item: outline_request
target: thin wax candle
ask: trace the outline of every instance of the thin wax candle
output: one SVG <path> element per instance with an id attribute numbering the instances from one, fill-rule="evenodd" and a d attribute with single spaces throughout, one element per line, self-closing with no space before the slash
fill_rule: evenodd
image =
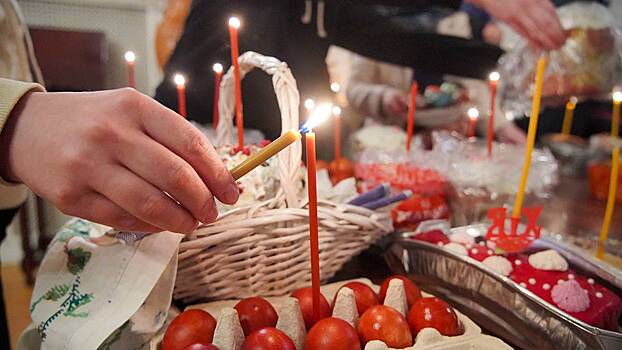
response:
<path id="1" fill-rule="evenodd" d="M 571 97 L 567 104 L 566 103 L 564 118 L 562 128 L 562 133 L 566 138 L 570 135 L 572 127 L 574 114 L 574 111 L 576 107 L 577 100 L 575 97 Z"/>
<path id="2" fill-rule="evenodd" d="M 475 133 L 476 123 L 479 116 L 479 110 L 475 108 L 470 108 L 467 112 L 467 113 L 469 120 L 469 124 L 468 137 L 470 138 L 475 136 Z"/>
<path id="3" fill-rule="evenodd" d="M 492 155 L 492 149 L 494 137 L 494 125 L 495 105 L 497 86 L 500 76 L 498 72 L 493 72 L 489 75 L 490 95 L 490 104 L 488 116 L 489 120 L 488 121 L 487 140 L 488 156 L 491 157 Z"/>
<path id="4" fill-rule="evenodd" d="M 522 171 L 520 183 L 514 205 L 512 217 L 516 219 L 520 219 L 531 162 L 532 155 L 535 142 L 539 116 L 543 83 L 545 70 L 547 63 L 547 59 L 545 56 L 541 56 L 538 61 L 537 67 L 532 105 L 528 130 L 524 164 Z"/>
<path id="5" fill-rule="evenodd" d="M 213 127 L 215 130 L 218 126 L 219 118 L 219 107 L 220 85 L 223 71 L 223 67 L 219 62 L 213 65 L 213 70 L 215 74 L 215 88 L 214 92 L 213 113 Z"/>
<path id="6" fill-rule="evenodd" d="M 407 117 L 407 132 L 406 149 L 408 153 L 411 149 L 411 145 L 414 131 L 414 122 L 416 107 L 416 98 L 418 90 L 418 86 L 416 82 L 413 82 L 411 86 L 409 106 Z"/>
<path id="7" fill-rule="evenodd" d="M 613 93 L 613 112 L 612 116 L 611 135 L 613 137 L 619 137 L 619 131 L 620 119 L 622 99 L 622 91 L 617 91 Z"/>
<path id="8" fill-rule="evenodd" d="M 186 100 L 185 87 L 186 81 L 183 75 L 177 73 L 174 77 L 174 82 L 175 82 L 178 95 L 178 113 L 185 118 L 187 116 L 186 105 Z"/>
<path id="9" fill-rule="evenodd" d="M 124 56 L 125 59 L 128 67 L 128 86 L 132 88 L 136 88 L 135 77 L 135 62 L 136 58 L 135 53 L 131 51 L 127 51 Z"/>
<path id="10" fill-rule="evenodd" d="M 257 167 L 267 160 L 281 151 L 291 144 L 301 139 L 301 132 L 294 130 L 289 130 L 271 143 L 236 166 L 230 171 L 234 179 L 237 180 Z"/>
<path id="11" fill-rule="evenodd" d="M 320 291 L 320 273 L 319 250 L 319 236 L 317 198 L 316 165 L 315 134 L 312 131 L 305 133 L 306 143 L 306 152 L 308 176 L 309 215 L 310 235 L 311 271 L 313 310 L 313 317 L 314 323 L 318 322 L 321 316 L 320 301 L 321 296 Z"/>
<path id="12" fill-rule="evenodd" d="M 332 107 L 332 112 L 334 116 L 334 159 L 338 161 L 341 157 L 341 108 L 337 106 Z"/>
<path id="13" fill-rule="evenodd" d="M 600 248 L 597 254 L 602 257 L 604 250 L 604 245 L 608 237 L 609 230 L 613 215 L 615 205 L 615 201 L 617 190 L 618 175 L 619 171 L 620 148 L 616 147 L 612 153 L 612 161 L 610 179 L 608 197 L 606 209 L 603 223 L 601 227 L 600 238 Z"/>
<path id="14" fill-rule="evenodd" d="M 229 26 L 230 41 L 231 47 L 231 60 L 234 67 L 234 89 L 235 101 L 236 123 L 238 134 L 238 146 L 243 149 L 244 143 L 244 129 L 243 122 L 242 99 L 240 69 L 238 60 L 239 56 L 238 31 L 241 25 L 241 23 L 239 19 L 235 17 L 231 17 L 228 22 Z"/>

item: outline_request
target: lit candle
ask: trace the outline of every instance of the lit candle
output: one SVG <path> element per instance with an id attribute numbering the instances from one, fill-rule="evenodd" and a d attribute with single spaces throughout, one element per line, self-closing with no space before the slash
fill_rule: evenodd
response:
<path id="1" fill-rule="evenodd" d="M 564 120 L 563 118 L 562 132 L 561 132 L 564 137 L 568 137 L 570 135 L 573 122 L 574 111 L 576 106 L 577 101 L 577 97 L 571 97 L 567 103 L 565 109 Z"/>
<path id="2" fill-rule="evenodd" d="M 315 107 L 315 101 L 313 99 L 309 98 L 307 98 L 304 102 L 304 106 L 308 111 L 312 111 Z"/>
<path id="3" fill-rule="evenodd" d="M 493 72 L 489 74 L 490 96 L 490 103 L 488 116 L 489 120 L 488 119 L 487 141 L 488 153 L 489 157 L 492 156 L 492 149 L 494 137 L 494 125 L 495 105 L 497 86 L 500 76 L 498 72 Z"/>
<path id="4" fill-rule="evenodd" d="M 610 179 L 608 197 L 606 209 L 603 223 L 601 228 L 600 237 L 600 243 L 598 251 L 598 256 L 602 257 L 604 253 L 604 245 L 607 239 L 610 226 L 614 210 L 617 190 L 618 175 L 619 171 L 620 148 L 616 147 L 612 153 L 612 161 Z"/>
<path id="5" fill-rule="evenodd" d="M 535 80 L 535 84 L 532 102 L 532 106 L 529 123 L 526 148 L 524 164 L 522 171 L 521 178 L 516 199 L 514 205 L 512 217 L 516 219 L 520 219 L 525 193 L 531 162 L 532 154 L 534 146 L 539 116 L 542 91 L 545 70 L 547 63 L 547 59 L 545 56 L 541 56 L 538 60 Z"/>
<path id="6" fill-rule="evenodd" d="M 475 136 L 475 133 L 476 123 L 479 116 L 479 110 L 476 108 L 470 108 L 467 112 L 467 113 L 469 120 L 469 126 L 468 135 L 470 138 Z"/>
<path id="7" fill-rule="evenodd" d="M 187 116 L 186 105 L 185 84 L 186 82 L 184 76 L 180 74 L 175 74 L 174 79 L 174 81 L 176 85 L 178 96 L 178 111 L 181 116 L 185 117 Z"/>
<path id="8" fill-rule="evenodd" d="M 332 107 L 332 112 L 334 116 L 334 159 L 338 161 L 341 157 L 341 107 L 337 106 Z"/>
<path id="9" fill-rule="evenodd" d="M 223 70 L 223 66 L 219 63 L 213 64 L 213 70 L 215 73 L 215 88 L 214 92 L 213 113 L 213 127 L 215 130 L 218 126 L 219 116 L 219 104 L 220 86 Z"/>
<path id="10" fill-rule="evenodd" d="M 240 149 L 244 147 L 244 128 L 243 123 L 242 100 L 242 96 L 240 76 L 240 69 L 238 61 L 239 54 L 238 33 L 238 29 L 240 28 L 241 24 L 240 20 L 236 17 L 231 17 L 228 21 L 231 49 L 231 58 L 234 69 L 234 88 L 235 100 L 236 122 L 238 133 L 238 145 Z"/>
<path id="11" fill-rule="evenodd" d="M 131 51 L 127 51 L 124 56 L 128 69 L 128 86 L 132 88 L 136 88 L 135 79 L 135 63 L 136 57 L 135 53 Z"/>
<path id="12" fill-rule="evenodd" d="M 417 82 L 412 82 L 411 89 L 409 105 L 407 120 L 407 132 L 406 149 L 408 153 L 411 148 L 412 141 L 414 129 L 414 122 L 416 107 L 416 99 L 418 88 Z"/>
<path id="13" fill-rule="evenodd" d="M 308 176 L 308 183 L 307 183 L 309 202 L 310 247 L 311 261 L 312 293 L 314 322 L 320 321 L 320 272 L 319 249 L 319 236 L 317 198 L 316 167 L 315 135 L 312 131 L 313 128 L 329 118 L 332 113 L 332 104 L 320 104 L 314 111 L 311 117 L 300 130 L 306 131 L 306 152 Z"/>
<path id="14" fill-rule="evenodd" d="M 294 130 L 289 130 L 278 138 L 256 153 L 252 155 L 236 166 L 230 171 L 234 179 L 237 180 L 257 167 L 273 156 L 291 144 L 301 139 L 301 132 Z"/>
<path id="15" fill-rule="evenodd" d="M 612 117 L 611 136 L 614 137 L 619 137 L 620 114 L 621 110 L 622 98 L 622 91 L 617 91 L 613 93 L 613 113 Z"/>
<path id="16" fill-rule="evenodd" d="M 337 93 L 339 93 L 341 88 L 340 84 L 336 82 L 334 82 L 330 84 L 330 88 L 332 92 Z"/>

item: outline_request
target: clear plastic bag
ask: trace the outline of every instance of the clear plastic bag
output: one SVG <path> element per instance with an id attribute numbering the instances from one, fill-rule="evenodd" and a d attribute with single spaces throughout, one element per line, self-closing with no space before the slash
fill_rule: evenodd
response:
<path id="1" fill-rule="evenodd" d="M 558 50 L 550 52 L 543 87 L 543 105 L 562 105 L 572 96 L 582 99 L 589 98 L 607 98 L 614 87 L 622 82 L 622 34 L 620 23 L 613 15 L 610 9 L 597 3 L 575 2 L 558 8 L 558 12 L 563 28 L 567 30 L 569 35 L 567 42 Z M 528 114 L 531 106 L 531 98 L 537 59 L 541 53 L 533 50 L 524 39 L 520 39 L 499 61 L 502 80 L 502 110 L 518 115 Z"/>

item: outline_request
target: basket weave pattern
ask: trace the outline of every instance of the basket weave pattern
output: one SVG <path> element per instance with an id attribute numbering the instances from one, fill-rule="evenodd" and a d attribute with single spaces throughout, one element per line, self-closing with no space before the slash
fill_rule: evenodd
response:
<path id="1" fill-rule="evenodd" d="M 273 199 L 247 206 L 236 208 L 220 216 L 216 222 L 199 228 L 181 244 L 179 251 L 179 262 L 174 297 L 187 302 L 240 298 L 258 295 L 269 297 L 285 295 L 298 288 L 310 285 L 309 229 L 308 212 L 305 199 L 299 198 L 295 183 L 301 162 L 301 143 L 295 143 L 279 154 L 279 172 L 281 188 Z M 354 206 L 319 200 L 319 227 L 321 276 L 324 281 L 333 276 L 346 261 L 392 230 L 389 215 Z M 241 77 L 253 69 L 258 68 L 271 75 L 281 115 L 283 132 L 299 127 L 299 97 L 295 80 L 286 64 L 276 59 L 251 52 L 247 52 L 239 57 Z M 234 103 L 233 88 L 233 72 L 231 68 L 222 79 L 219 105 L 221 121 L 217 129 L 219 145 L 232 138 Z"/>

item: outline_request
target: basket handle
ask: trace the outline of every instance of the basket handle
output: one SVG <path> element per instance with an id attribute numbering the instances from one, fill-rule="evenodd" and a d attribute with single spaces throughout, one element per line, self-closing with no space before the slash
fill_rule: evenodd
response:
<path id="1" fill-rule="evenodd" d="M 240 68 L 240 79 L 244 78 L 246 74 L 255 68 L 259 68 L 271 76 L 281 116 L 282 133 L 299 128 L 299 95 L 296 82 L 287 64 L 273 57 L 266 56 L 250 51 L 239 56 L 238 60 Z M 217 144 L 222 146 L 231 143 L 233 131 L 233 119 L 235 110 L 234 79 L 233 67 L 232 66 L 222 78 L 219 102 L 219 113 L 220 121 L 217 128 Z M 279 192 L 276 197 L 284 194 L 289 207 L 298 207 L 299 202 L 296 193 L 295 183 L 302 156 L 301 144 L 297 142 L 279 153 L 279 174 L 283 193 Z"/>

